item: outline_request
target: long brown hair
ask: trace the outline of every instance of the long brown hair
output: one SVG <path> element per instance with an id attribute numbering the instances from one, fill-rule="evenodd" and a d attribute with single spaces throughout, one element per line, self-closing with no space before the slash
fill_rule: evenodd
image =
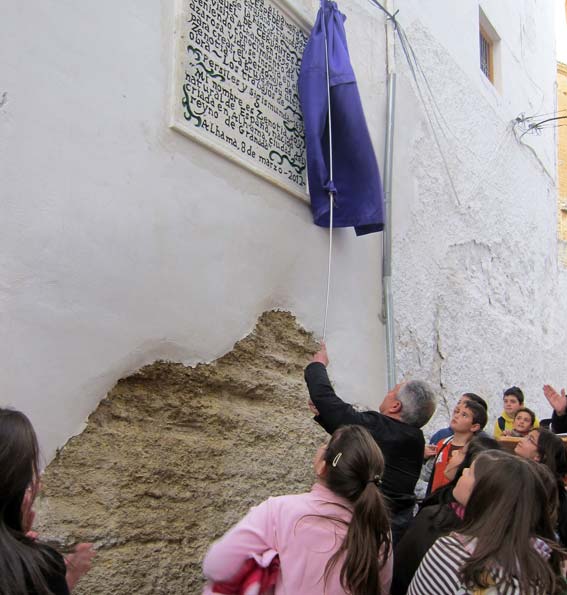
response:
<path id="1" fill-rule="evenodd" d="M 344 560 L 340 573 L 341 587 L 351 595 L 383 595 L 380 579 L 380 571 L 385 565 L 390 553 L 391 543 L 389 518 L 384 498 L 378 486 L 384 471 L 384 459 L 378 446 L 368 431 L 360 426 L 343 426 L 334 432 L 323 456 L 326 466 L 325 483 L 330 490 L 353 504 L 352 518 L 349 523 L 346 535 L 339 549 L 328 562 L 325 569 L 325 580 L 343 555 Z"/>
<path id="2" fill-rule="evenodd" d="M 25 535 L 25 531 L 30 527 L 23 527 L 22 506 L 27 489 L 34 489 L 38 475 L 38 459 L 39 451 L 36 435 L 28 418 L 22 412 L 0 408 L 0 595 L 27 595 L 33 586 L 33 592 L 39 595 L 51 595 L 45 576 L 54 571 L 58 564 L 43 546 Z M 62 568 L 63 576 L 66 571 Z"/>
<path id="3" fill-rule="evenodd" d="M 565 583 L 560 577 L 560 565 L 564 557 L 564 552 L 556 542 L 548 508 L 544 504 L 549 491 L 542 478 L 528 461 L 505 452 L 488 451 L 475 458 L 474 469 L 475 484 L 466 507 L 463 526 L 459 533 L 477 540 L 474 552 L 461 569 L 464 584 L 468 587 L 489 587 L 491 580 L 497 580 L 502 584 L 509 584 L 517 580 L 522 593 L 535 593 L 539 594 L 558 593 Z M 543 540 L 549 549 L 550 559 L 545 559 L 535 548 L 532 541 L 537 538 Z M 495 564 L 501 573 L 497 576 L 489 575 Z"/>
<path id="4" fill-rule="evenodd" d="M 544 428 L 537 428 L 530 430 L 538 433 L 537 451 L 539 456 L 539 462 L 547 466 L 558 479 L 562 482 L 564 477 L 567 473 L 567 452 L 564 444 L 560 437 Z"/>
<path id="5" fill-rule="evenodd" d="M 556 480 L 558 496 L 557 519 L 566 513 L 565 512 L 567 505 L 567 496 L 565 490 L 564 478 L 567 474 L 567 452 L 564 444 L 560 437 L 546 429 L 542 428 L 536 428 L 531 431 L 538 433 L 537 450 L 540 465 L 544 466 L 552 472 Z M 557 526 L 557 530 L 561 543 L 565 546 L 567 543 L 567 531 L 563 522 L 560 522 Z"/>

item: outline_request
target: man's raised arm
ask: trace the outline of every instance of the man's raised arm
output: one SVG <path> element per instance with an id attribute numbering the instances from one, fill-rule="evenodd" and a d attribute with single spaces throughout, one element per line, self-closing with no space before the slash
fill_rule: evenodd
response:
<path id="1" fill-rule="evenodd" d="M 306 367 L 304 375 L 309 392 L 311 401 L 318 412 L 314 419 L 331 435 L 341 425 L 353 424 L 364 425 L 364 414 L 356 411 L 350 404 L 346 403 L 337 396 L 328 377 L 326 368 L 328 361 L 326 347 L 322 343 L 322 348 L 314 355 L 311 363 Z"/>

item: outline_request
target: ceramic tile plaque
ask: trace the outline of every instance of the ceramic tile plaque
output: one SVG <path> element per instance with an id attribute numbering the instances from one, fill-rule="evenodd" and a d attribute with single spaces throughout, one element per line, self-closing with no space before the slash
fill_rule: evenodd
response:
<path id="1" fill-rule="evenodd" d="M 172 109 L 172 128 L 220 153 L 300 198 L 307 199 L 305 146 L 302 117 L 298 99 L 297 82 L 301 59 L 308 34 L 308 22 L 285 0 L 177 0 L 175 70 Z"/>

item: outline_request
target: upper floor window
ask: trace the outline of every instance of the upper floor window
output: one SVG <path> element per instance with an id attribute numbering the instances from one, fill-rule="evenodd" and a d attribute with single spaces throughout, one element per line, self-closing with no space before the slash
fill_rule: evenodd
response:
<path id="1" fill-rule="evenodd" d="M 499 46 L 500 38 L 495 29 L 490 22 L 481 8 L 479 8 L 479 61 L 481 70 L 485 76 L 495 87 L 499 87 Z"/>
<path id="2" fill-rule="evenodd" d="M 480 46 L 480 68 L 487 78 L 492 82 L 494 82 L 493 57 L 493 49 L 491 41 L 487 34 L 483 30 L 480 26 L 479 36 Z"/>

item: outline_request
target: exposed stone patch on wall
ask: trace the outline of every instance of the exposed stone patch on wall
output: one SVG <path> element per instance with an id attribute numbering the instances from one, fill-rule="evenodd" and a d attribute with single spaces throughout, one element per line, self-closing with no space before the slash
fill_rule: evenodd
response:
<path id="1" fill-rule="evenodd" d="M 201 560 L 208 545 L 246 512 L 249 507 L 272 495 L 305 490 L 312 481 L 311 463 L 316 447 L 326 436 L 311 419 L 306 404 L 307 393 L 303 381 L 303 367 L 317 346 L 310 334 L 300 328 L 288 312 L 263 313 L 253 333 L 237 343 L 232 351 L 213 363 L 189 368 L 177 363 L 157 362 L 120 381 L 91 415 L 84 433 L 71 439 L 45 471 L 43 496 L 38 506 L 39 534 L 66 544 L 87 540 L 95 542 L 100 548 L 91 573 L 84 578 L 75 592 L 85 595 L 150 594 L 191 594 L 201 592 Z"/>

